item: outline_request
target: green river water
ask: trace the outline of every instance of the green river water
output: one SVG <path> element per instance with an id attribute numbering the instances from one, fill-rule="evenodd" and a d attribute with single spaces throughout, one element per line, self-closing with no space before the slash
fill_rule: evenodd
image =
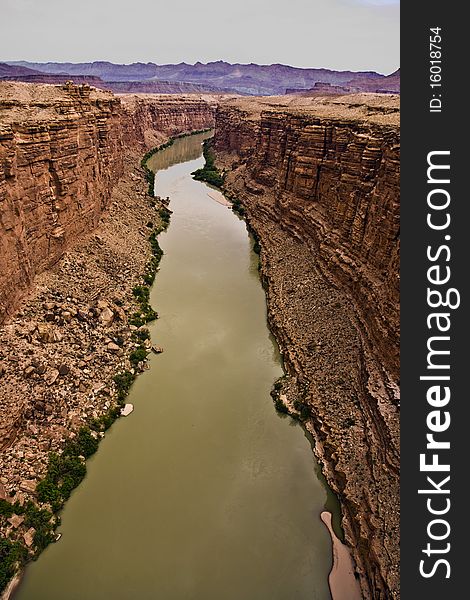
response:
<path id="1" fill-rule="evenodd" d="M 190 173 L 203 164 L 201 144 L 204 134 L 178 139 L 173 146 L 151 158 L 148 166 L 157 171 L 155 192 L 162 197 L 170 196 L 173 213 L 169 230 L 158 237 L 165 254 L 150 297 L 161 318 L 151 325 L 152 342 L 164 347 L 164 354 L 150 356 L 150 369 L 137 378 L 127 401 L 134 405 L 134 413 L 117 421 L 105 437 L 96 455 L 88 463 L 88 475 L 63 509 L 60 541 L 52 545 L 28 569 L 14 600 L 330 600 L 327 577 L 331 566 L 331 540 L 319 516 L 331 496 L 320 478 L 317 465 L 304 432 L 291 418 L 276 414 L 269 392 L 282 370 L 277 348 L 267 326 L 265 296 L 258 275 L 256 257 L 244 223 L 231 210 L 213 199 L 223 199 L 220 193 L 192 179 Z"/>

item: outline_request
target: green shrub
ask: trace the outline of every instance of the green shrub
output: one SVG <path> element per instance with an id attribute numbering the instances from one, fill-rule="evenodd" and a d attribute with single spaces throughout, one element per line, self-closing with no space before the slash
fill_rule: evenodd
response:
<path id="1" fill-rule="evenodd" d="M 224 175 L 220 173 L 215 164 L 215 159 L 210 146 L 209 140 L 205 140 L 203 147 L 203 155 L 205 159 L 205 163 L 203 168 L 198 169 L 192 173 L 193 179 L 200 181 L 204 181 L 215 187 L 222 188 L 224 183 Z"/>
<path id="2" fill-rule="evenodd" d="M 39 482 L 36 489 L 37 493 L 38 501 L 51 504 L 53 506 L 60 502 L 61 498 L 60 491 L 58 487 L 51 479 L 47 477 L 40 482 Z"/>
<path id="3" fill-rule="evenodd" d="M 78 454 L 84 456 L 88 458 L 94 454 L 97 451 L 99 442 L 92 434 L 89 428 L 83 427 L 79 430 L 76 443 Z"/>
<path id="4" fill-rule="evenodd" d="M 155 279 L 155 273 L 153 272 L 148 272 L 144 274 L 143 279 L 145 285 L 151 286 L 153 283 Z"/>
<path id="5" fill-rule="evenodd" d="M 311 415 L 311 412 L 309 406 L 298 399 L 294 401 L 294 408 L 299 412 L 299 416 L 300 420 L 304 421 L 308 419 Z"/>
<path id="6" fill-rule="evenodd" d="M 233 211 L 241 216 L 244 216 L 245 212 L 245 210 L 241 203 L 239 199 L 233 197 L 232 202 L 232 209 Z"/>
<path id="7" fill-rule="evenodd" d="M 104 431 L 108 430 L 117 418 L 121 416 L 120 410 L 121 411 L 120 407 L 111 407 L 105 414 L 101 416 L 100 420 Z"/>
<path id="8" fill-rule="evenodd" d="M 74 488 L 82 481 L 86 474 L 86 467 L 84 463 L 78 456 L 81 449 L 79 441 L 72 441 L 67 444 L 63 454 L 59 455 L 54 453 L 50 455 L 47 472 L 45 477 L 38 485 L 36 489 L 39 502 L 50 504 L 54 512 L 58 511 L 69 497 Z"/>
<path id="9" fill-rule="evenodd" d="M 115 375 L 113 379 L 117 389 L 117 396 L 118 402 L 123 403 L 128 393 L 131 386 L 135 379 L 135 375 L 128 371 Z"/>
<path id="10" fill-rule="evenodd" d="M 134 332 L 133 334 L 133 338 L 137 341 L 143 342 L 150 338 L 150 333 L 148 329 L 144 328 Z"/>
<path id="11" fill-rule="evenodd" d="M 218 171 L 205 168 L 201 168 L 203 169 L 198 169 L 191 174 L 195 180 L 202 181 L 206 182 L 213 186 L 221 189 L 224 183 L 224 179 L 222 175 Z"/>
<path id="12" fill-rule="evenodd" d="M 166 207 L 163 207 L 159 209 L 159 214 L 160 218 L 162 221 L 162 228 L 163 230 L 167 229 L 168 226 L 170 222 L 171 215 L 171 211 Z"/>
<path id="13" fill-rule="evenodd" d="M 150 290 L 148 286 L 143 285 L 139 285 L 134 287 L 132 291 L 134 296 L 136 297 L 138 301 L 144 303 L 148 302 L 150 294 Z"/>
<path id="14" fill-rule="evenodd" d="M 13 542 L 7 538 L 0 537 L 0 592 L 3 591 L 10 580 L 21 566 L 26 562 L 27 556 L 27 551 L 25 547 L 18 542 Z"/>
<path id="15" fill-rule="evenodd" d="M 28 528 L 33 527 L 35 530 L 34 539 L 33 541 L 39 553 L 40 552 L 54 541 L 55 535 L 54 537 L 55 522 L 53 518 L 53 514 L 49 511 L 38 507 L 31 501 L 27 503 L 25 511 L 25 524 Z"/>
<path id="16" fill-rule="evenodd" d="M 129 358 L 132 364 L 135 366 L 140 362 L 145 360 L 147 356 L 147 352 L 145 348 L 141 346 L 135 350 L 130 354 Z"/>
<path id="17" fill-rule="evenodd" d="M 1 499 L 0 500 L 0 515 L 6 518 L 10 518 L 15 512 L 13 505 L 5 500 Z"/>
<path id="18" fill-rule="evenodd" d="M 287 408 L 279 397 L 275 397 L 274 402 L 276 410 L 281 413 L 288 414 L 289 412 L 288 408 Z"/>

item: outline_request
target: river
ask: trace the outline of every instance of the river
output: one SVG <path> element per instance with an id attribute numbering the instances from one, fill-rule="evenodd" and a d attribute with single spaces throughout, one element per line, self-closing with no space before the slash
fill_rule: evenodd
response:
<path id="1" fill-rule="evenodd" d="M 152 342 L 165 348 L 163 354 L 150 356 L 150 369 L 138 377 L 127 400 L 135 406 L 133 414 L 115 423 L 88 464 L 87 478 L 73 494 L 62 513 L 61 538 L 29 566 L 14 600 L 329 600 L 328 578 L 332 554 L 330 536 L 319 516 L 331 498 L 322 480 L 307 437 L 292 418 L 276 413 L 269 392 L 275 380 L 282 374 L 280 356 L 267 326 L 265 297 L 257 271 L 258 256 L 254 253 L 244 222 L 216 199 L 223 200 L 220 193 L 191 178 L 191 172 L 202 166 L 201 145 L 204 134 L 183 138 L 150 159 L 149 166 L 156 171 L 155 190 L 158 195 L 171 198 L 172 224 L 158 239 L 165 253 L 150 298 L 160 317 L 151 327 Z"/>

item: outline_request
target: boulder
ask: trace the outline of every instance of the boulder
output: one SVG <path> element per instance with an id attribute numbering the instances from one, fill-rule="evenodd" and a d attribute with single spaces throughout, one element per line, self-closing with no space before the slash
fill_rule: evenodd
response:
<path id="1" fill-rule="evenodd" d="M 114 319 L 114 313 L 109 307 L 105 307 L 101 312 L 99 319 L 102 324 L 106 327 L 108 327 L 113 323 Z"/>
<path id="2" fill-rule="evenodd" d="M 65 376 L 69 374 L 70 370 L 70 368 L 65 364 L 61 364 L 58 369 L 59 375 L 61 376 Z"/>
<path id="3" fill-rule="evenodd" d="M 3 484 L 1 482 L 0 485 L 0 500 L 7 500 L 7 493 L 5 488 Z"/>
<path id="4" fill-rule="evenodd" d="M 50 369 L 46 374 L 44 378 L 44 382 L 45 381 L 47 385 L 52 385 L 55 383 L 59 376 L 59 370 L 55 369 Z"/>
<path id="5" fill-rule="evenodd" d="M 33 544 L 34 540 L 34 536 L 36 532 L 36 531 L 32 526 L 23 536 L 26 545 L 29 549 Z"/>
<path id="6" fill-rule="evenodd" d="M 46 343 L 50 343 L 54 342 L 54 330 L 52 326 L 48 324 L 44 323 L 40 323 L 37 327 L 38 337 L 41 342 Z"/>
<path id="7" fill-rule="evenodd" d="M 14 514 L 9 518 L 6 520 L 16 529 L 24 522 L 25 516 L 21 515 Z"/>
<path id="8" fill-rule="evenodd" d="M 132 413 L 134 409 L 133 404 L 127 403 L 129 404 L 125 404 L 125 405 L 121 410 L 121 415 L 123 416 L 127 416 Z"/>
<path id="9" fill-rule="evenodd" d="M 21 491 L 27 492 L 33 494 L 35 494 L 36 490 L 36 482 L 33 480 L 24 480 L 20 483 L 19 487 Z"/>
<path id="10" fill-rule="evenodd" d="M 24 371 L 24 373 L 25 377 L 29 378 L 36 370 L 34 366 L 30 365 Z"/>

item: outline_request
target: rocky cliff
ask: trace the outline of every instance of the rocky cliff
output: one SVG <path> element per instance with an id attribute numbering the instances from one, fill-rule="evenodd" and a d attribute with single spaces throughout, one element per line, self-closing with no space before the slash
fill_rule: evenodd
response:
<path id="1" fill-rule="evenodd" d="M 122 101 L 112 94 L 85 86 L 56 86 L 0 83 L 0 322 L 14 311 L 18 299 L 30 286 L 36 274 L 55 263 L 65 251 L 84 234 L 95 228 L 102 212 L 108 203 L 112 189 L 123 172 L 123 154 L 127 148 L 140 147 L 143 151 L 177 133 L 209 127 L 213 121 L 213 106 L 199 97 L 163 96 L 129 97 Z"/>
<path id="2" fill-rule="evenodd" d="M 125 147 L 134 147 L 147 148 L 155 146 L 169 137 L 188 131 L 205 129 L 214 125 L 216 102 L 215 98 L 209 95 L 200 96 L 196 95 L 181 96 L 175 95 L 160 95 L 147 94 L 127 95 L 120 96 L 122 111 L 122 140 Z"/>
<path id="3" fill-rule="evenodd" d="M 365 598 L 398 598 L 398 496 L 399 440 L 398 430 L 399 306 L 399 118 L 397 98 L 369 95 L 316 99 L 232 100 L 218 106 L 214 145 L 217 163 L 228 170 L 225 180 L 228 193 L 242 202 L 249 223 L 260 239 L 262 271 L 267 287 L 269 320 L 282 349 L 288 376 L 279 398 L 293 410 L 300 413 L 317 441 L 316 452 L 323 461 L 325 474 L 342 501 L 344 529 L 355 559 Z"/>

